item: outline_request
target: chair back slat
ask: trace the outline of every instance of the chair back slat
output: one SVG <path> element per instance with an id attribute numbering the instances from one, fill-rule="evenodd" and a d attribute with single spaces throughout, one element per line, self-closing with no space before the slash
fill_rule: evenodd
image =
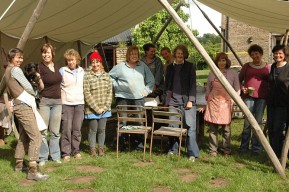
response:
<path id="1" fill-rule="evenodd" d="M 158 123 L 168 124 L 181 125 L 182 123 L 182 121 L 178 120 L 173 120 L 161 118 L 154 117 L 153 120 L 153 122 Z"/>
<path id="2" fill-rule="evenodd" d="M 167 116 L 166 117 L 172 116 L 181 117 L 181 114 L 180 113 L 165 111 L 153 111 L 154 115 L 157 116 L 165 116 L 163 117 Z"/>
<path id="3" fill-rule="evenodd" d="M 138 114 L 145 114 L 145 111 L 131 110 L 123 110 L 119 109 L 118 112 L 120 114 L 131 114 L 129 115 Z"/>
<path id="4" fill-rule="evenodd" d="M 142 124 L 147 125 L 147 116 L 146 111 L 144 107 L 139 105 L 117 105 L 116 110 L 117 108 L 117 114 L 119 123 L 120 122 L 124 122 L 128 125 L 134 123 L 138 123 Z"/>
<path id="5" fill-rule="evenodd" d="M 146 122 L 146 118 L 131 117 L 118 117 L 119 121 L 124 122 L 142 122 L 142 123 Z"/>

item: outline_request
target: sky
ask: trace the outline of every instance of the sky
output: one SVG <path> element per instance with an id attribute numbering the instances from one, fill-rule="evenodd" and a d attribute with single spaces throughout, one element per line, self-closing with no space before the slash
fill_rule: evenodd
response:
<path id="1" fill-rule="evenodd" d="M 190 0 L 189 0 L 190 8 L 183 9 L 185 13 L 190 13 L 190 18 L 188 22 L 192 29 L 194 29 L 198 30 L 200 36 L 201 36 L 205 33 L 211 33 L 218 34 L 203 15 L 196 5 Z M 220 30 L 221 22 L 221 13 L 218 12 L 204 5 L 199 2 L 196 2 L 207 15 L 217 28 Z"/>

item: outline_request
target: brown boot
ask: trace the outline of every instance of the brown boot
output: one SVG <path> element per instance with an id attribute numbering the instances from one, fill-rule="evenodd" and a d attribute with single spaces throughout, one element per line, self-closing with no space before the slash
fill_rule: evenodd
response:
<path id="1" fill-rule="evenodd" d="M 2 127 L 0 127 L 0 146 L 6 145 L 5 144 L 4 140 L 5 138 L 5 129 Z"/>
<path id="2" fill-rule="evenodd" d="M 47 175 L 43 174 L 39 172 L 38 171 L 37 164 L 36 162 L 32 162 L 32 164 L 30 161 L 29 166 L 29 170 L 27 175 L 27 179 L 30 180 L 41 181 L 46 180 L 50 177 Z"/>
<path id="3" fill-rule="evenodd" d="M 104 156 L 105 155 L 104 150 L 103 148 L 99 147 L 98 150 L 98 155 L 100 156 Z"/>
<path id="4" fill-rule="evenodd" d="M 92 157 L 96 157 L 97 156 L 96 149 L 97 148 L 91 148 L 90 150 L 90 154 Z"/>
<path id="5" fill-rule="evenodd" d="M 15 168 L 15 172 L 22 172 L 23 170 L 23 159 L 17 159 L 16 162 Z"/>

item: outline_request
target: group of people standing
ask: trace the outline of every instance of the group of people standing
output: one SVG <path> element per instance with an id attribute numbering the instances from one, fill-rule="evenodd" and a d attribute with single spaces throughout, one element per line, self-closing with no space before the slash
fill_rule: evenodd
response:
<path id="1" fill-rule="evenodd" d="M 288 48 L 282 45 L 277 45 L 272 49 L 273 57 L 275 62 L 271 65 L 263 61 L 263 48 L 256 44 L 249 46 L 248 53 L 252 60 L 243 66 L 239 74 L 229 67 L 231 63 L 226 53 L 218 53 L 215 59 L 216 65 L 237 93 L 240 94 L 244 102 L 255 118 L 261 128 L 265 109 L 267 105 L 267 126 L 270 145 L 278 158 L 281 158 L 281 153 L 289 118 L 289 70 L 288 72 L 289 65 L 287 60 L 289 55 Z M 230 128 L 232 108 L 234 102 L 214 74 L 210 71 L 206 89 L 206 97 L 207 103 L 204 116 L 205 121 L 209 122 L 209 148 L 211 156 L 217 156 L 218 152 L 218 126 L 222 126 L 223 142 L 220 151 L 226 156 L 231 153 L 230 141 L 231 135 L 231 128 Z M 247 153 L 250 149 L 254 155 L 259 155 L 262 150 L 260 143 L 255 135 L 247 118 L 245 118 L 244 125 L 241 137 L 241 144 L 239 148 L 239 153 Z"/>
<path id="2" fill-rule="evenodd" d="M 102 62 L 102 58 L 98 52 L 93 52 L 90 56 L 91 67 L 87 72 L 80 66 L 81 58 L 78 52 L 73 49 L 68 49 L 64 54 L 65 66 L 60 68 L 54 63 L 55 49 L 51 44 L 47 43 L 41 47 L 42 60 L 35 75 L 41 95 L 37 111 L 35 101 L 30 99 L 37 95 L 30 82 L 26 79 L 20 66 L 23 62 L 23 50 L 16 48 L 11 49 L 8 54 L 9 64 L 0 85 L 1 96 L 6 89 L 10 98 L 11 107 L 17 119 L 20 123 L 19 128 L 20 137 L 16 149 L 15 156 L 16 160 L 15 171 L 23 171 L 25 151 L 28 151 L 29 163 L 27 178 L 33 180 L 47 180 L 49 176 L 39 172 L 37 166 L 44 166 L 49 157 L 56 163 L 69 162 L 71 157 L 77 160 L 82 159 L 79 147 L 81 142 L 81 129 L 84 118 L 88 120 L 89 129 L 88 138 L 91 156 L 104 156 L 105 131 L 107 118 L 111 116 L 111 107 L 114 89 L 116 105 L 144 105 L 146 97 L 159 97 L 163 105 L 181 109 L 183 113 L 184 125 L 187 130 L 187 157 L 192 161 L 199 157 L 200 152 L 196 139 L 196 70 L 194 65 L 187 61 L 190 53 L 185 45 L 179 45 L 172 51 L 167 47 L 162 48 L 160 53 L 166 62 L 164 66 L 162 62 L 155 54 L 156 50 L 155 45 L 148 43 L 143 46 L 145 54 L 141 59 L 139 48 L 133 45 L 127 49 L 126 60 L 113 67 L 109 72 L 105 71 Z M 237 93 L 241 93 L 244 101 L 261 127 L 264 111 L 267 104 L 268 115 L 267 123 L 270 143 L 276 155 L 280 158 L 284 136 L 283 132 L 287 129 L 289 97 L 288 93 L 289 79 L 289 65 L 287 61 L 288 53 L 284 46 L 274 46 L 273 53 L 275 62 L 272 66 L 262 60 L 263 50 L 259 45 L 253 45 L 247 50 L 252 62 L 246 63 L 242 68 L 239 74 L 234 70 L 230 68 L 231 63 L 226 53 L 218 53 L 215 59 L 216 65 Z M 223 144 L 221 150 L 226 156 L 231 153 L 230 141 L 231 135 L 231 113 L 234 102 L 214 74 L 210 72 L 208 78 L 206 96 L 207 103 L 204 116 L 205 121 L 210 122 L 209 147 L 211 156 L 218 156 L 218 126 L 221 125 L 223 130 Z M 245 119 L 240 152 L 248 151 L 251 138 L 251 127 L 249 121 Z M 177 154 L 179 142 L 174 138 L 170 138 L 168 155 Z M 258 155 L 261 151 L 261 146 L 253 133 L 252 140 L 252 151 Z M 137 148 L 143 149 L 142 139 L 137 138 Z M 44 123 L 34 116 L 39 112 Z M 253 93 L 249 93 L 249 89 L 253 87 Z M 98 140 L 98 146 L 96 149 L 96 135 Z M 49 134 L 49 143 L 47 140 Z"/>
<path id="3" fill-rule="evenodd" d="M 72 155 L 76 160 L 82 159 L 79 147 L 81 140 L 81 131 L 82 123 L 84 118 L 89 120 L 89 142 L 91 149 L 91 155 L 94 156 L 98 153 L 101 156 L 105 155 L 103 150 L 105 135 L 105 128 L 106 118 L 111 115 L 112 89 L 112 84 L 109 76 L 104 70 L 101 57 L 98 52 L 93 52 L 90 57 L 91 69 L 87 72 L 80 66 L 81 58 L 78 52 L 73 49 L 68 49 L 64 54 L 65 66 L 60 68 L 54 63 L 55 49 L 51 44 L 47 43 L 41 47 L 42 61 L 38 66 L 39 70 L 35 72 L 33 82 L 28 81 L 20 67 L 23 62 L 23 50 L 16 48 L 11 49 L 8 54 L 8 65 L 0 85 L 1 96 L 6 89 L 10 100 L 11 108 L 19 123 L 19 138 L 15 153 L 16 162 L 14 170 L 20 172 L 28 169 L 27 179 L 32 180 L 47 180 L 49 176 L 39 172 L 38 166 L 44 166 L 49 157 L 56 163 L 61 163 L 61 156 L 64 162 L 69 162 Z M 25 151 L 28 151 L 29 165 L 27 168 L 24 163 Z M 41 96 L 38 105 L 36 105 L 35 98 L 37 91 L 39 91 Z M 98 132 L 98 152 L 96 150 L 96 132 Z M 33 84 L 37 84 L 38 90 L 33 90 Z"/>

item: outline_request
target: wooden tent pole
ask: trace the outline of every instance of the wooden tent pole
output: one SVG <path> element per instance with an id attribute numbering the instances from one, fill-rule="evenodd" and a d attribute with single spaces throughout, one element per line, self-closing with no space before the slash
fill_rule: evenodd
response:
<path id="1" fill-rule="evenodd" d="M 155 44 L 159 39 L 162 34 L 172 20 L 172 17 L 170 17 L 163 26 L 155 38 L 153 39 L 152 44 Z M 180 2 L 177 6 L 175 10 L 177 12 L 179 10 L 183 3 L 181 0 Z"/>
<path id="2" fill-rule="evenodd" d="M 47 1 L 48 0 L 39 0 L 38 4 L 29 20 L 19 41 L 17 45 L 17 48 L 19 48 L 23 50 L 28 39 L 35 25 L 43 10 Z"/>
<path id="3" fill-rule="evenodd" d="M 285 35 L 285 40 L 283 44 L 283 45 L 287 46 L 288 44 L 289 30 L 287 28 Z"/>
<path id="4" fill-rule="evenodd" d="M 248 119 L 248 120 L 253 128 L 257 137 L 265 150 L 267 153 L 276 171 L 284 178 L 286 177 L 285 172 L 280 163 L 277 157 L 272 149 L 269 144 L 257 122 L 243 101 L 226 79 L 209 56 L 205 50 L 190 30 L 177 14 L 167 1 L 168 0 L 158 0 L 162 6 L 166 9 L 176 22 L 179 26 L 185 33 L 209 65 L 212 71 L 225 88 L 232 98 L 242 110 Z"/>
<path id="5" fill-rule="evenodd" d="M 196 5 L 203 15 L 215 30 L 218 34 L 224 41 L 230 49 L 237 60 L 242 67 L 243 65 L 243 63 L 242 62 L 236 53 L 231 45 L 228 41 L 218 29 L 210 19 L 207 15 L 199 6 L 195 1 L 196 0 L 192 0 L 194 3 Z"/>
<path id="6" fill-rule="evenodd" d="M 280 161 L 282 166 L 285 171 L 286 167 L 286 163 L 289 147 L 289 131 L 287 131 L 284 141 L 284 144 L 282 150 L 281 157 Z"/>

